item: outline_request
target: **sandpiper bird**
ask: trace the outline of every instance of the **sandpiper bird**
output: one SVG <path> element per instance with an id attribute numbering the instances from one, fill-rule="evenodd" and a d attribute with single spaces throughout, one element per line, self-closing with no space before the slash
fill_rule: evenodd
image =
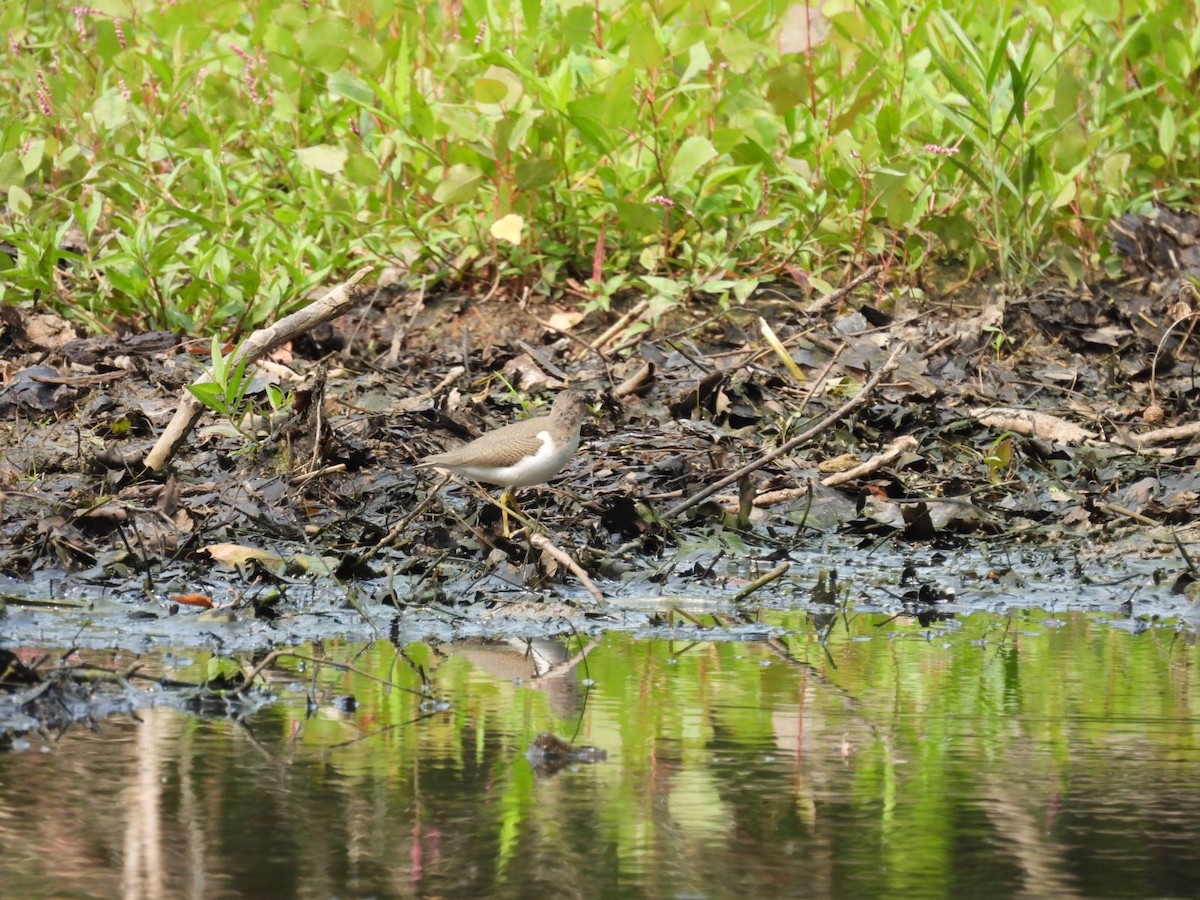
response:
<path id="1" fill-rule="evenodd" d="M 500 501 L 503 531 L 508 536 L 508 502 L 513 488 L 536 485 L 548 481 L 560 472 L 573 456 L 578 448 L 584 405 L 583 396 L 574 390 L 564 390 L 558 394 L 548 415 L 516 422 L 491 431 L 457 449 L 426 457 L 418 463 L 418 468 L 431 467 L 442 468 L 474 480 L 504 487 Z"/>

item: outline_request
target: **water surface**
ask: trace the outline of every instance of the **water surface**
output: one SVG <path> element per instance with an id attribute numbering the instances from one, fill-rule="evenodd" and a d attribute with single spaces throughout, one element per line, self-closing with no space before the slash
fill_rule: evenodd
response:
<path id="1" fill-rule="evenodd" d="M 297 650 L 352 664 L 355 673 L 288 659 L 271 672 L 275 702 L 239 716 L 199 717 L 163 705 L 40 738 L 33 734 L 0 759 L 0 874 L 4 896 L 340 896 L 657 897 L 882 896 L 1196 896 L 1200 891 L 1200 653 L 1191 634 L 1168 621 L 1137 625 L 1113 615 L 1025 610 L 1002 616 L 982 612 L 931 623 L 879 614 L 779 613 L 765 622 L 784 636 L 760 641 L 644 640 L 625 632 L 569 639 L 408 645 L 332 643 Z M 524 753 L 544 731 L 607 751 L 607 760 L 538 775 Z M 194 652 L 161 661 L 170 676 L 198 680 L 234 664 Z"/>

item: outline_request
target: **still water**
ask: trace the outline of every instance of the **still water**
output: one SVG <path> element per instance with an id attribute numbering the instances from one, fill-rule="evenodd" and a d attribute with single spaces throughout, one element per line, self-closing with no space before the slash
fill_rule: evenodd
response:
<path id="1" fill-rule="evenodd" d="M 5 897 L 996 897 L 1199 896 L 1200 887 L 1200 649 L 1189 631 L 1167 622 L 1139 626 L 1113 615 L 1022 612 L 1006 616 L 978 613 L 932 624 L 877 614 L 781 614 L 769 621 L 783 637 L 745 641 L 645 640 L 621 632 L 550 640 L 435 645 L 333 644 L 295 649 L 351 665 L 353 672 L 290 658 L 271 669 L 272 702 L 240 715 L 199 716 L 158 705 L 46 737 L 30 735 L 0 759 L 0 893 Z M 573 762 L 554 774 L 537 772 L 525 754 L 539 732 L 606 750 L 602 762 Z M 172 678 L 198 680 L 232 668 L 231 662 L 195 654 L 159 660 Z"/>

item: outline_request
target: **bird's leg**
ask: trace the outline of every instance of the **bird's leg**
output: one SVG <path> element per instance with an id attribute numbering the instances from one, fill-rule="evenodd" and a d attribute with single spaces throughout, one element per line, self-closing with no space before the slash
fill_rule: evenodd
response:
<path id="1" fill-rule="evenodd" d="M 502 491 L 499 502 L 500 509 L 501 507 L 503 536 L 507 538 L 511 537 L 508 521 L 510 513 L 524 526 L 532 529 L 533 525 L 525 518 L 521 508 L 512 500 L 514 491 L 512 488 L 507 488 Z"/>
<path id="2" fill-rule="evenodd" d="M 505 488 L 501 493 L 499 503 L 502 515 L 502 533 L 505 538 L 510 538 L 510 532 L 508 522 L 508 504 L 511 497 L 511 488 Z"/>

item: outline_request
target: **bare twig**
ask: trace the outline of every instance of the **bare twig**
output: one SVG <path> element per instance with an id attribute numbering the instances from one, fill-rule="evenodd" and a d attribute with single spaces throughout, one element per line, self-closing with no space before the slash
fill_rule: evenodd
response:
<path id="1" fill-rule="evenodd" d="M 1200 434 L 1200 422 L 1193 422 L 1183 425 L 1166 427 L 1157 429 L 1138 435 L 1131 435 L 1130 439 L 1137 448 L 1142 449 L 1157 444 L 1172 441 L 1190 439 Z"/>
<path id="2" fill-rule="evenodd" d="M 244 361 L 252 362 L 318 325 L 341 316 L 353 306 L 357 299 L 354 287 L 373 269 L 366 267 L 313 303 L 266 328 L 255 331 L 238 348 L 230 362 L 231 371 Z M 160 472 L 165 468 L 188 436 L 205 407 L 198 398 L 186 389 L 182 394 L 177 411 L 168 426 L 142 462 L 149 471 Z M 211 375 L 205 374 L 195 384 L 211 382 Z"/>
<path id="3" fill-rule="evenodd" d="M 452 479 L 452 475 L 446 475 L 441 482 L 386 535 L 360 557 L 357 563 L 362 564 L 374 557 L 379 551 L 391 545 L 407 529 L 411 522 L 427 508 L 445 485 Z"/>
<path id="4" fill-rule="evenodd" d="M 642 315 L 649 307 L 648 301 L 641 301 L 621 317 L 607 330 L 591 342 L 591 348 L 600 349 L 624 330 L 628 324 Z"/>
<path id="5" fill-rule="evenodd" d="M 448 387 L 466 372 L 466 367 L 459 365 L 451 368 L 439 382 L 439 383 L 429 390 L 424 392 L 404 399 L 397 404 L 396 412 L 411 412 L 420 409 L 423 405 Z"/>
<path id="6" fill-rule="evenodd" d="M 530 538 L 531 545 L 547 553 L 562 564 L 569 568 L 598 603 L 605 604 L 605 597 L 583 569 L 570 555 L 556 546 L 544 534 L 533 534 Z"/>
<path id="7" fill-rule="evenodd" d="M 412 304 L 408 318 L 394 333 L 386 359 L 387 365 L 394 368 L 398 363 L 400 350 L 406 339 L 416 319 L 425 308 L 426 287 L 428 276 L 422 275 L 419 291 L 415 300 Z"/>
<path id="8" fill-rule="evenodd" d="M 541 318 L 531 315 L 530 318 L 542 327 L 569 340 L 578 346 L 584 354 L 593 354 L 598 356 L 607 369 L 609 365 L 609 360 L 606 354 L 598 347 L 594 346 L 579 336 L 570 331 L 559 327 Z"/>
<path id="9" fill-rule="evenodd" d="M 1124 516 L 1144 525 L 1151 526 L 1156 526 L 1162 523 L 1135 511 L 1115 504 L 1103 503 L 1095 503 L 1096 508 L 1110 513 L 1114 515 Z"/>
<path id="10" fill-rule="evenodd" d="M 805 395 L 797 412 L 797 415 L 802 415 L 804 411 L 824 382 L 835 364 L 839 360 L 846 348 L 844 344 L 838 347 L 818 376 L 812 382 L 810 388 Z"/>
<path id="11" fill-rule="evenodd" d="M 810 314 L 817 314 L 825 311 L 836 305 L 846 296 L 863 283 L 873 280 L 883 269 L 883 265 L 875 265 L 868 268 L 845 284 L 824 297 L 818 299 L 808 306 L 806 312 Z"/>
<path id="12" fill-rule="evenodd" d="M 288 483 L 292 486 L 301 486 L 317 478 L 328 476 L 334 474 L 344 473 L 347 469 L 346 464 L 340 463 L 327 466 L 317 470 L 291 477 Z"/>
<path id="13" fill-rule="evenodd" d="M 667 511 L 661 516 L 665 520 L 671 520 L 719 491 L 809 441 L 867 401 L 884 378 L 894 371 L 901 355 L 907 348 L 902 343 L 893 351 L 884 364 L 864 385 L 856 396 L 803 432 L 778 447 L 684 500 Z"/>
<path id="14" fill-rule="evenodd" d="M 269 652 L 249 673 L 243 668 L 244 679 L 242 685 L 232 692 L 236 696 L 242 696 L 250 690 L 262 672 L 282 658 L 289 658 L 317 665 L 327 666 L 336 670 L 348 672 L 386 686 L 391 690 L 396 690 L 425 698 L 429 695 L 424 691 L 398 684 L 357 668 L 347 663 L 342 663 L 327 657 L 316 657 L 284 649 Z"/>
<path id="15" fill-rule="evenodd" d="M 655 367 L 653 362 L 648 361 L 627 379 L 612 390 L 613 397 L 619 399 L 631 394 L 639 394 L 653 383 L 654 379 Z"/>
<path id="16" fill-rule="evenodd" d="M 790 569 L 790 563 L 784 562 L 768 572 L 751 582 L 735 594 L 732 599 L 735 603 L 743 600 L 755 591 L 785 574 Z"/>
<path id="17" fill-rule="evenodd" d="M 904 453 L 914 449 L 918 446 L 917 440 L 911 436 L 905 435 L 893 441 L 885 450 L 861 464 L 845 471 L 830 475 L 821 480 L 821 484 L 827 487 L 833 487 L 858 480 L 889 464 Z"/>

